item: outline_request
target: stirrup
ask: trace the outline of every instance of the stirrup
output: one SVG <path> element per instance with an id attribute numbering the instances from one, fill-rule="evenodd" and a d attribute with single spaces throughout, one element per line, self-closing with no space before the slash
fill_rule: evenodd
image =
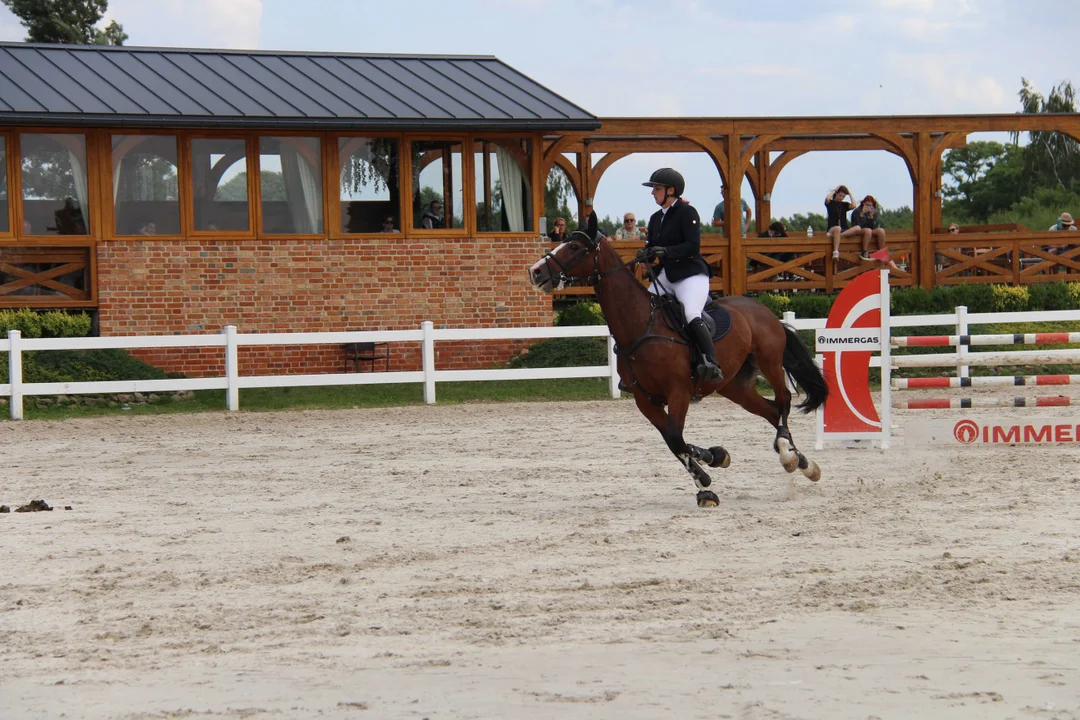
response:
<path id="1" fill-rule="evenodd" d="M 618 383 L 618 388 L 621 392 L 632 393 L 632 387 L 628 386 L 620 379 Z"/>
<path id="2" fill-rule="evenodd" d="M 697 373 L 700 380 L 710 382 L 717 382 L 724 379 L 722 371 L 717 364 L 703 361 L 697 365 Z"/>

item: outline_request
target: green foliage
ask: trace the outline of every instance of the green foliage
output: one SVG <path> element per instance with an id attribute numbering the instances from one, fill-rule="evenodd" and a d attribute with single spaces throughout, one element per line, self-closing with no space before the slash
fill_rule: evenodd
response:
<path id="1" fill-rule="evenodd" d="M 913 210 L 908 206 L 902 206 L 899 208 L 890 210 L 885 208 L 879 208 L 879 220 L 883 228 L 892 229 L 913 229 L 914 225 L 914 221 Z"/>
<path id="2" fill-rule="evenodd" d="M 554 325 L 559 326 L 581 326 L 606 325 L 606 320 L 599 304 L 594 301 L 580 301 L 557 313 Z"/>
<path id="3" fill-rule="evenodd" d="M 771 311 L 778 317 L 782 317 L 784 313 L 791 310 L 791 301 L 790 296 L 782 294 L 772 293 L 766 293 L 753 297 Z"/>
<path id="4" fill-rule="evenodd" d="M 779 222 L 784 224 L 789 234 L 800 233 L 805 233 L 808 227 L 812 227 L 816 233 L 824 233 L 828 230 L 827 217 L 819 213 L 811 212 L 806 215 L 797 213 L 788 218 L 779 218 Z M 777 221 L 774 217 L 772 221 Z"/>
<path id="5" fill-rule="evenodd" d="M 510 368 L 540 368 L 607 365 L 607 342 L 602 338 L 586 338 L 553 338 L 532 345 L 526 353 L 514 358 L 506 365 Z"/>
<path id="6" fill-rule="evenodd" d="M 3 0 L 3 2 L 28 30 L 26 41 L 42 43 L 73 44 L 121 45 L 128 37 L 121 25 L 114 21 L 104 28 L 95 27 L 103 18 L 108 6 L 108 0 Z"/>
<path id="7" fill-rule="evenodd" d="M 805 318 L 826 317 L 836 296 L 835 294 L 802 293 L 794 293 L 789 298 L 789 310 L 794 312 L 797 318 Z"/>
<path id="8" fill-rule="evenodd" d="M 1024 169 L 1035 187 L 1052 187 L 1065 190 L 1080 190 L 1080 143 L 1066 135 L 1053 131 L 1033 131 L 1028 133 L 1029 141 L 1024 154 Z M 1022 112 L 1026 114 L 1065 113 L 1073 114 L 1077 112 L 1075 92 L 1070 82 L 1064 81 L 1052 88 L 1049 96 L 1045 97 L 1034 88 L 1026 79 L 1022 77 L 1022 87 L 1018 94 L 1021 100 Z M 1012 138 L 1018 139 L 1019 133 L 1015 131 Z"/>
<path id="9" fill-rule="evenodd" d="M 554 228 L 555 220 L 560 217 L 566 220 L 568 232 L 576 228 L 577 224 L 575 220 L 576 211 L 571 211 L 567 203 L 573 193 L 573 188 L 569 179 L 561 168 L 555 166 L 550 170 L 545 189 L 545 215 L 547 219 L 547 228 L 549 232 Z"/>
<path id="10" fill-rule="evenodd" d="M 62 311 L 37 312 L 29 309 L 0 310 L 0 335 L 6 338 L 8 330 L 19 330 L 24 338 L 32 338 L 83 337 L 89 334 L 91 327 L 91 317 L 85 313 L 70 314 Z"/>
<path id="11" fill-rule="evenodd" d="M 244 201 L 248 199 L 247 171 L 239 173 L 217 187 L 214 198 L 218 201 Z M 261 178 L 261 194 L 264 201 L 287 201 L 282 172 L 276 171 L 262 170 L 260 174 Z"/>
<path id="12" fill-rule="evenodd" d="M 991 285 L 994 312 L 1018 312 L 1027 310 L 1029 305 L 1029 298 L 1028 289 L 1023 286 L 1016 287 L 1003 285 Z"/>
<path id="13" fill-rule="evenodd" d="M 1018 145 L 993 142 L 973 141 L 965 147 L 949 150 L 942 158 L 942 173 L 946 180 L 943 184 L 943 221 L 964 224 L 989 224 L 991 215 L 1009 207 L 1026 192 L 1031 190 L 1031 184 L 1024 171 L 1024 148 Z"/>
<path id="14" fill-rule="evenodd" d="M 56 350 L 28 352 L 23 354 L 23 378 L 25 382 L 86 382 L 120 380 L 161 379 L 176 377 L 132 357 L 125 351 L 117 349 L 100 349 L 83 351 Z M 3 353 L 0 357 L 0 377 L 8 377 L 8 355 Z"/>

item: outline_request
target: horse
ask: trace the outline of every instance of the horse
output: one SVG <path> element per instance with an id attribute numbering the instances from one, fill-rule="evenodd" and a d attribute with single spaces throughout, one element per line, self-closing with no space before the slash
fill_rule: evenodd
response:
<path id="1" fill-rule="evenodd" d="M 823 404 L 829 392 L 824 377 L 792 327 L 780 322 L 770 310 L 755 300 L 739 296 L 724 297 L 715 303 L 720 308 L 714 317 L 726 322 L 725 311 L 730 318 L 730 330 L 713 344 L 724 377 L 716 381 L 698 381 L 691 373 L 691 346 L 670 318 L 678 313 L 665 313 L 663 307 L 667 302 L 646 289 L 608 241 L 598 234 L 595 213 L 591 215 L 586 229 L 574 231 L 567 240 L 541 257 L 528 271 L 532 286 L 549 293 L 574 284 L 592 284 L 616 345 L 617 365 L 622 387 L 632 392 L 637 408 L 660 433 L 668 447 L 696 483 L 698 507 L 718 506 L 720 498 L 709 488 L 713 480 L 701 466 L 728 468 L 731 455 L 721 446 L 703 448 L 684 442 L 684 423 L 692 399 L 718 393 L 769 422 L 776 431 L 773 446 L 785 471 L 792 474 L 797 467 L 814 483 L 821 479 L 818 465 L 797 449 L 787 426 L 792 397 L 786 382 L 788 377 L 807 397 L 796 407 L 808 414 Z M 756 388 L 759 372 L 773 388 L 774 400 L 761 397 Z"/>

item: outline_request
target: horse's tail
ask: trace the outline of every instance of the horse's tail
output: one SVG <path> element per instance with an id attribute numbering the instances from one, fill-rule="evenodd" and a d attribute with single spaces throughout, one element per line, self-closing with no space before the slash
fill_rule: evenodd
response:
<path id="1" fill-rule="evenodd" d="M 787 324 L 783 324 L 786 337 L 786 343 L 783 355 L 783 366 L 793 383 L 801 387 L 806 394 L 806 398 L 797 407 L 804 413 L 808 413 L 823 405 L 828 395 L 828 388 L 824 378 L 809 352 L 798 336 L 795 330 Z"/>

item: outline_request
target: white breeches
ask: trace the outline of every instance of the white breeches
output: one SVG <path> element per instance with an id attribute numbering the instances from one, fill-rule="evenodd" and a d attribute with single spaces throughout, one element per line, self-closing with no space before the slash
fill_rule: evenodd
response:
<path id="1" fill-rule="evenodd" d="M 676 282 L 667 281 L 666 270 L 661 270 L 656 283 L 650 286 L 649 292 L 658 295 L 663 295 L 670 291 L 683 305 L 686 323 L 700 316 L 709 297 L 709 277 L 704 274 L 694 275 Z"/>

